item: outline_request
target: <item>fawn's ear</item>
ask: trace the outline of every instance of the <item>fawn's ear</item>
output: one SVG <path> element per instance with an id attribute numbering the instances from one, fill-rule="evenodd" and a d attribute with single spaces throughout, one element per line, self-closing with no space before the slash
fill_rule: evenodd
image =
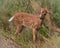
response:
<path id="1" fill-rule="evenodd" d="M 45 13 L 43 12 L 47 13 L 48 12 L 47 8 L 41 8 L 41 13 Z"/>
<path id="2" fill-rule="evenodd" d="M 47 13 L 51 15 L 53 13 L 51 11 L 46 8 L 44 9 L 48 12 Z"/>

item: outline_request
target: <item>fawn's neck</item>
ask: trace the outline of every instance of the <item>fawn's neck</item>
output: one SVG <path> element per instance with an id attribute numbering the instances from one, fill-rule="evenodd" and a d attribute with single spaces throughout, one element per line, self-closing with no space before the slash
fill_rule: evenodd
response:
<path id="1" fill-rule="evenodd" d="M 41 14 L 39 15 L 41 20 L 44 20 L 45 16 Z"/>
<path id="2" fill-rule="evenodd" d="M 40 14 L 39 17 L 40 15 L 41 24 L 39 25 L 42 25 L 44 21 L 45 15 Z"/>

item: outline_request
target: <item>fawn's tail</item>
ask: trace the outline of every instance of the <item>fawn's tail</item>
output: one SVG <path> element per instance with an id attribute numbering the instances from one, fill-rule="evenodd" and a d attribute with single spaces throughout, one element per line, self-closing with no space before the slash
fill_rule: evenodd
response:
<path id="1" fill-rule="evenodd" d="M 14 16 L 13 16 L 7 21 L 11 22 L 14 18 Z"/>

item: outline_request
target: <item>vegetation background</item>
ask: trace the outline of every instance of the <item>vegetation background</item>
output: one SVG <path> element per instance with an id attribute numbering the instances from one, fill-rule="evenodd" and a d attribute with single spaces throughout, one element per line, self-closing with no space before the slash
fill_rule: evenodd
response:
<path id="1" fill-rule="evenodd" d="M 48 9 L 52 14 L 51 15 L 47 15 L 46 19 L 45 20 L 42 28 L 40 29 L 39 30 L 40 35 L 41 33 L 41 37 L 39 36 L 38 36 L 37 41 L 36 45 L 37 43 L 37 48 L 39 48 L 41 46 L 41 48 L 45 48 L 46 45 L 46 48 L 50 47 L 48 46 L 52 46 L 55 45 L 53 46 L 59 48 L 59 43 L 58 43 L 59 41 L 60 43 L 60 38 L 58 38 L 59 34 L 60 32 L 60 28 L 59 30 L 60 26 L 60 0 L 0 0 L 0 28 L 2 32 L 2 33 L 5 37 L 12 38 L 13 39 L 15 35 L 14 36 L 15 29 L 13 21 L 12 23 L 10 23 L 8 22 L 9 18 L 15 14 L 15 13 L 20 12 L 25 12 L 33 14 L 40 14 L 40 9 L 41 7 L 48 8 Z M 29 48 L 27 47 L 32 48 L 33 43 L 32 42 L 32 34 L 30 29 L 26 29 L 23 31 L 24 32 L 20 34 L 22 35 L 17 35 L 17 36 L 15 41 L 23 45 L 23 48 Z M 46 43 L 41 43 L 43 44 L 47 44 L 44 46 L 42 45 L 42 47 L 40 43 L 43 42 L 44 42 Z M 57 39 L 58 39 L 58 42 L 57 42 L 56 38 Z"/>

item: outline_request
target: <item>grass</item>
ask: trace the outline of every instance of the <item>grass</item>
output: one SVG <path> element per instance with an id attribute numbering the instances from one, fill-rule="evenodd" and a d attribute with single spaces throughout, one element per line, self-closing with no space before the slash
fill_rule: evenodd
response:
<path id="1" fill-rule="evenodd" d="M 31 47 L 34 45 L 32 41 L 33 41 L 32 38 L 32 31 L 29 29 L 25 29 L 21 34 L 20 32 L 17 36 L 13 34 L 15 33 L 12 31 L 8 31 L 2 30 L 2 34 L 6 37 L 14 39 L 14 37 L 17 37 L 15 39 L 16 42 L 23 45 L 23 47 L 28 47 L 26 46 Z M 41 44 L 39 42 L 41 41 L 38 39 L 37 42 L 37 43 Z"/>
<path id="2" fill-rule="evenodd" d="M 16 37 L 15 40 L 17 43 L 22 44 L 23 48 L 33 48 L 34 44 L 32 41 L 33 41 L 32 38 L 32 33 L 31 29 L 26 29 L 21 33 L 20 33 L 16 36 L 15 34 L 14 36 L 14 32 L 12 31 L 8 31 L 2 30 L 2 33 L 5 37 L 12 38 L 14 41 L 14 37 L 17 36 Z M 38 39 L 36 43 L 36 46 L 40 47 L 40 40 L 38 36 L 37 40 Z M 41 34 L 44 35 L 44 33 Z M 43 32 L 43 31 L 42 30 L 42 32 Z M 45 32 L 45 31 L 44 30 L 44 32 Z M 44 41 L 43 40 L 43 42 L 44 42 Z"/>
<path id="3" fill-rule="evenodd" d="M 15 40 L 17 43 L 21 43 L 23 47 L 24 48 L 33 48 L 34 47 L 34 43 L 32 41 L 32 34 L 30 29 L 25 29 L 27 30 L 23 30 L 25 31 L 21 33 L 22 34 L 17 35 Z M 37 48 L 41 48 L 39 47 L 44 48 L 59 48 L 60 46 L 60 36 L 58 36 L 59 34 L 58 35 L 54 34 L 49 40 L 49 37 L 46 41 L 45 38 L 43 42 L 40 42 L 38 39 L 37 42 L 35 44 Z M 6 37 L 11 37 L 11 38 L 15 37 L 14 32 L 11 32 L 2 30 L 2 34 Z M 42 34 L 44 35 L 43 32 Z M 29 30 L 30 30 L 30 31 L 29 32 Z M 45 32 L 45 31 L 44 30 L 44 32 Z"/>
<path id="4" fill-rule="evenodd" d="M 31 41 L 32 37 L 32 35 L 30 31 L 28 30 L 24 30 L 24 32 L 23 33 L 19 33 L 17 36 L 13 34 L 15 33 L 14 32 L 8 31 L 3 30 L 2 34 L 7 37 L 15 38 L 14 37 L 16 36 L 16 41 L 20 43 L 23 42 L 21 43 L 26 44 L 30 41 L 29 40 Z"/>
<path id="5" fill-rule="evenodd" d="M 15 35 L 14 35 L 14 31 L 12 31 L 10 30 L 9 32 L 8 30 L 5 30 L 6 28 L 8 28 L 9 25 L 8 25 L 8 21 L 7 20 L 8 20 L 8 18 L 10 18 L 13 14 L 17 12 L 28 12 L 28 13 L 35 13 L 33 8 L 32 8 L 30 0 L 21 0 L 22 1 L 18 0 L 17 2 L 16 0 L 13 0 L 14 1 L 10 0 L 9 2 L 8 0 L 4 1 L 4 0 L 0 0 L 1 3 L 0 3 L 1 7 L 0 7 L 0 19 L 2 23 L 1 24 L 3 24 L 2 26 L 4 26 L 2 27 L 3 28 L 2 33 L 5 36 L 10 38 L 11 37 L 11 38 L 14 38 L 15 37 Z M 30 29 L 27 29 L 23 31 L 23 33 L 21 33 L 21 34 L 19 33 L 19 35 L 17 35 L 15 40 L 16 42 L 21 43 L 23 44 L 23 48 L 33 48 L 33 43 L 32 43 L 32 33 Z M 57 46 L 57 48 L 59 48 L 60 46 L 59 44 L 60 44 L 60 37 L 57 36 L 57 37 L 54 35 L 51 37 L 51 40 L 49 38 L 48 41 L 45 42 L 43 41 L 44 42 L 41 48 L 45 48 L 46 47 L 46 48 L 49 48 L 50 47 L 50 48 L 55 48 Z M 46 28 L 42 28 L 39 31 L 40 34 L 45 37 L 48 37 L 47 30 Z M 37 48 L 40 48 L 40 46 L 42 43 L 40 44 L 40 40 L 39 39 L 40 37 L 38 39 L 36 45 L 37 45 Z M 55 20 L 57 24 L 57 21 L 59 19 L 59 16 L 60 14 L 57 15 L 57 14 L 55 13 L 56 15 L 53 16 L 56 16 L 55 18 Z M 58 11 L 56 10 L 58 8 L 54 9 L 55 12 Z M 41 0 L 42 3 L 44 3 L 44 1 L 43 0 Z M 55 5 L 57 7 L 57 5 Z M 59 12 L 57 12 L 58 14 Z M 12 30 L 14 29 L 12 28 Z M 53 1 L 54 2 L 55 0 Z M 13 2 L 15 2 L 13 3 Z M 57 17 L 58 16 L 58 18 Z M 27 3 L 26 2 L 27 2 Z M 54 7 L 53 7 L 54 8 Z M 39 9 L 39 8 L 38 9 Z M 56 18 L 57 18 L 57 19 Z M 51 46 L 52 46 L 52 47 Z M 54 46 L 54 47 L 53 46 Z"/>

